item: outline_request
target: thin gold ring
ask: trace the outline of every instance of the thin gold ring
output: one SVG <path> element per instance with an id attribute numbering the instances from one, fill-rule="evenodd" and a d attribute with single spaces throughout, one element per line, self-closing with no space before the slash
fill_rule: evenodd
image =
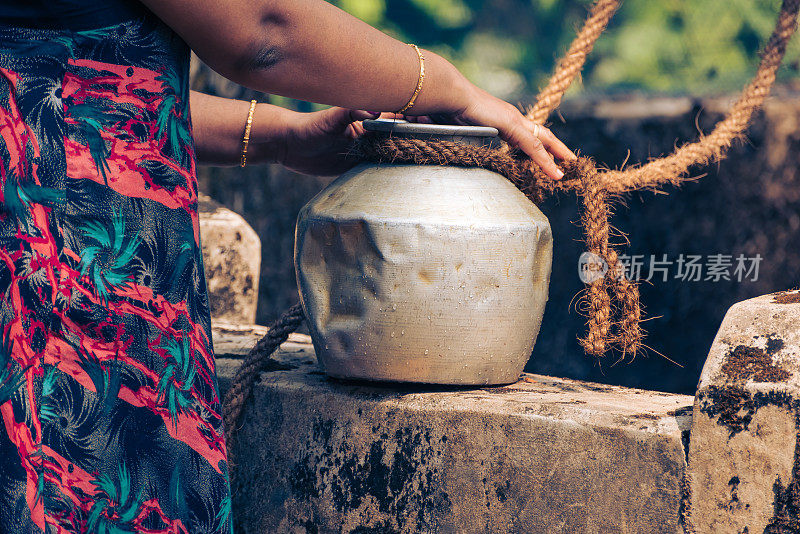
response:
<path id="1" fill-rule="evenodd" d="M 538 138 L 539 134 L 540 126 L 539 124 L 534 124 L 533 136 Z"/>

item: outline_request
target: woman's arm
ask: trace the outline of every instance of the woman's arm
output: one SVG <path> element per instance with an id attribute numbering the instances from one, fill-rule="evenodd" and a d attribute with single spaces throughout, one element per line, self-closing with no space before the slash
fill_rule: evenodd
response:
<path id="1" fill-rule="evenodd" d="M 303 100 L 351 108 L 396 111 L 407 103 L 416 86 L 419 70 L 418 56 L 413 48 L 394 39 L 323 0 L 143 0 L 145 4 L 180 35 L 203 61 L 227 78 L 253 89 Z M 452 65 L 440 57 L 426 51 L 426 73 L 425 86 L 414 107 L 414 113 L 420 115 L 436 112 L 455 112 L 466 106 L 471 86 Z"/>
<path id="2" fill-rule="evenodd" d="M 322 0 L 142 0 L 150 9 L 176 31 L 207 64 L 228 78 L 253 89 L 300 99 L 351 108 L 395 112 L 407 103 L 416 86 L 419 73 L 419 59 L 413 48 L 394 39 Z M 446 59 L 424 50 L 426 74 L 422 90 L 409 114 L 415 115 L 446 114 L 458 123 L 494 126 L 509 143 L 522 149 L 552 178 L 562 176 L 551 157 L 570 158 L 575 156 L 545 128 L 540 128 L 538 137 L 533 135 L 534 127 L 514 106 L 492 96 L 471 84 Z"/>
<path id="3" fill-rule="evenodd" d="M 218 97 L 191 90 L 190 104 L 196 153 L 199 163 L 224 166 L 239 164 L 242 147 L 242 141 L 245 124 L 249 109 L 249 102 Z M 267 104 L 258 104 L 254 112 L 251 134 L 251 143 L 248 148 L 248 162 L 252 164 L 278 162 L 282 151 L 282 140 L 286 127 L 286 114 L 292 111 Z"/>
<path id="4" fill-rule="evenodd" d="M 255 106 L 247 156 L 248 163 L 279 163 L 301 173 L 320 175 L 334 175 L 342 173 L 354 164 L 344 157 L 353 139 L 362 133 L 359 121 L 368 118 L 374 118 L 377 114 L 340 108 L 333 108 L 311 113 L 296 112 L 280 107 L 262 103 Z M 191 91 L 192 118 L 197 157 L 201 163 L 216 165 L 239 165 L 241 156 L 243 132 L 250 102 L 228 99 Z"/>

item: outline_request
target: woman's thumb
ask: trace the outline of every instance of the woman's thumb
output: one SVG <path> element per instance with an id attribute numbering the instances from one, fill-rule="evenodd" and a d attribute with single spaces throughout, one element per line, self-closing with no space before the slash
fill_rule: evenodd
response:
<path id="1" fill-rule="evenodd" d="M 341 130 L 353 123 L 367 119 L 372 119 L 376 118 L 381 114 L 362 110 L 356 110 L 338 107 L 332 107 L 327 110 L 324 119 L 325 130 L 332 132 Z"/>
<path id="2" fill-rule="evenodd" d="M 363 110 L 349 110 L 350 122 L 361 121 L 367 119 L 376 119 L 380 117 L 381 113 Z"/>

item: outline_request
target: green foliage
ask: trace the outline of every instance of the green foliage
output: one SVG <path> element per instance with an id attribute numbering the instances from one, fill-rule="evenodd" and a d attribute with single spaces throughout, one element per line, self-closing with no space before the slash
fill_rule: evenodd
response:
<path id="1" fill-rule="evenodd" d="M 609 38 L 597 44 L 598 58 L 586 83 L 600 88 L 629 87 L 671 92 L 688 91 L 698 93 L 708 93 L 738 90 L 755 71 L 759 57 L 758 53 L 772 29 L 780 4 L 779 0 L 705 0 L 698 2 L 687 0 L 672 0 L 656 2 L 645 2 L 634 0 L 625 3 Z M 786 60 L 790 67 L 783 70 L 782 77 L 796 76 L 796 62 L 800 54 L 800 49 L 796 40 L 790 46 Z"/>
<path id="2" fill-rule="evenodd" d="M 604 91 L 639 90 L 673 93 L 687 92 L 704 94 L 734 91 L 743 86 L 754 71 L 759 58 L 758 53 L 771 29 L 780 6 L 780 0 L 626 0 L 607 31 L 601 38 L 583 73 L 583 85 L 572 90 Z M 334 0 L 336 4 L 358 17 L 401 39 L 429 48 L 453 61 L 472 81 L 499 96 L 510 99 L 527 99 L 546 83 L 557 59 L 563 54 L 586 15 L 591 1 L 582 0 Z M 795 77 L 800 53 L 800 44 L 795 40 L 790 47 L 781 78 Z"/>

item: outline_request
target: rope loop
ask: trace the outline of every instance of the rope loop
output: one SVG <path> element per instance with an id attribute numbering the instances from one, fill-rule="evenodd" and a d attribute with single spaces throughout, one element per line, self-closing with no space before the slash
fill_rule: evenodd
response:
<path id="1" fill-rule="evenodd" d="M 297 303 L 284 312 L 275 322 L 268 327 L 268 333 L 253 347 L 237 370 L 230 388 L 224 397 L 223 406 L 223 420 L 226 437 L 229 465 L 233 465 L 233 446 L 234 438 L 238 430 L 238 424 L 247 402 L 252 395 L 254 385 L 260 374 L 267 368 L 273 354 L 288 338 L 289 334 L 297 330 L 304 320 L 304 314 L 301 304 Z"/>

